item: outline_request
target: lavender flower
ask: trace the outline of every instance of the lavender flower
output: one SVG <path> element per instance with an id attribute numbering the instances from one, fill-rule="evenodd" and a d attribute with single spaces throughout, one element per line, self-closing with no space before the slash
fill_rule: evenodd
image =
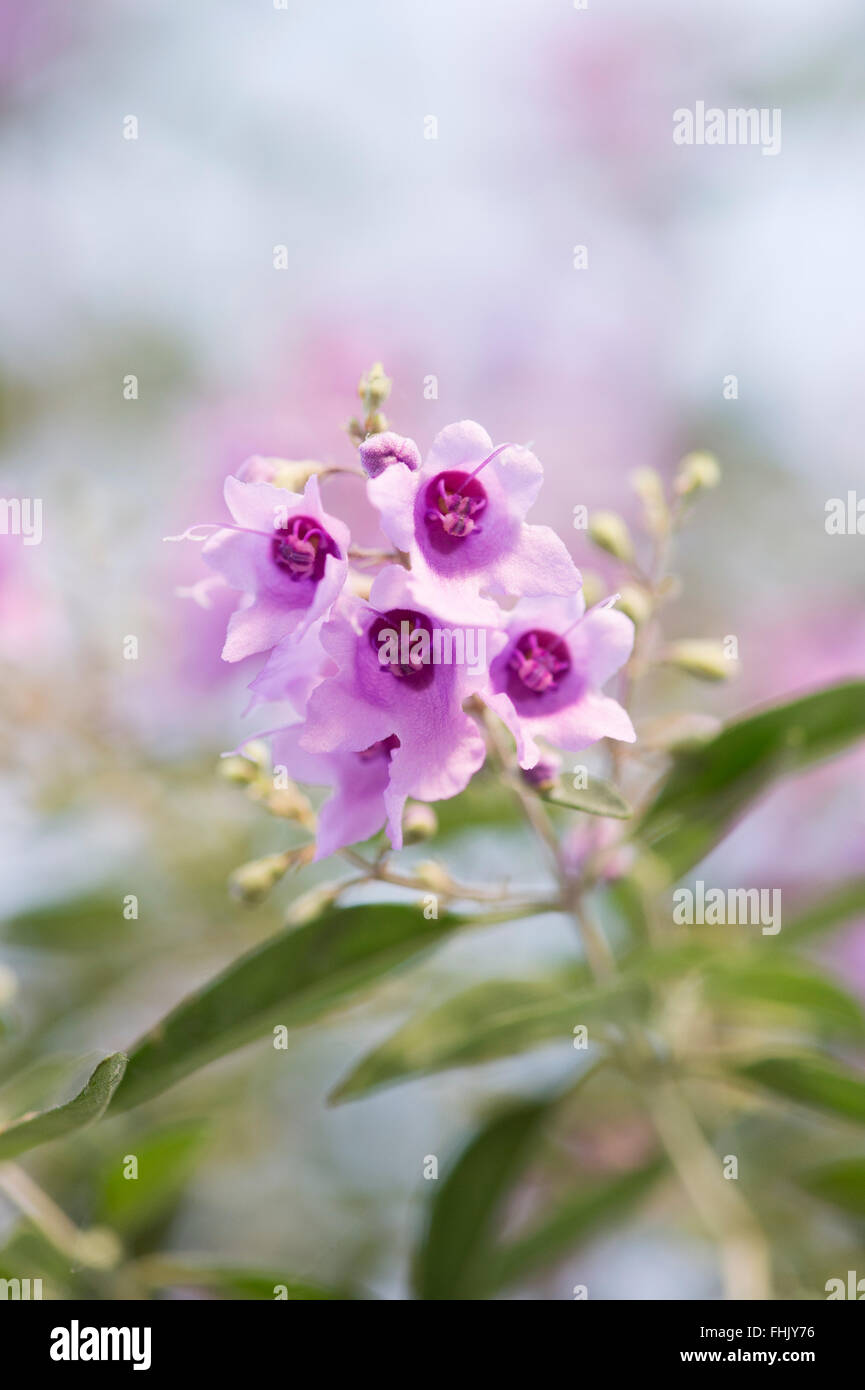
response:
<path id="1" fill-rule="evenodd" d="M 491 664 L 489 689 L 484 699 L 515 735 L 521 767 L 532 768 L 542 756 L 536 740 L 540 737 L 561 748 L 578 751 L 607 736 L 632 743 L 636 738 L 629 715 L 615 700 L 601 693 L 601 687 L 624 665 L 633 647 L 633 622 L 606 601 L 585 612 L 582 595 L 519 602 L 507 620 L 507 644 Z"/>
<path id="2" fill-rule="evenodd" d="M 225 500 L 236 525 L 219 530 L 204 544 L 204 558 L 233 588 L 244 591 L 246 599 L 231 617 L 222 656 L 226 661 L 238 661 L 251 654 L 269 650 L 290 633 L 300 637 L 314 623 L 328 613 L 345 583 L 350 536 L 346 525 L 322 509 L 317 476 L 309 477 L 302 495 L 261 482 L 244 482 L 232 476 L 225 481 Z"/>
<path id="3" fill-rule="evenodd" d="M 446 427 L 435 440 L 421 469 L 387 468 L 367 484 L 368 496 L 380 514 L 383 529 L 394 545 L 411 556 L 412 566 L 459 593 L 461 602 L 482 590 L 501 595 L 573 594 L 580 586 L 580 576 L 560 538 L 548 527 L 525 524 L 524 518 L 541 487 L 543 474 L 540 462 L 524 447 L 512 444 L 495 448 L 486 432 L 476 422 L 466 421 Z"/>

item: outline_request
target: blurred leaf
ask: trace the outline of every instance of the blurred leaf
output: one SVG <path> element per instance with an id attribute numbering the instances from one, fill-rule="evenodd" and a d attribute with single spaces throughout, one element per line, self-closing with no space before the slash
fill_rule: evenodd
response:
<path id="1" fill-rule="evenodd" d="M 528 1233 L 519 1237 L 492 1255 L 489 1265 L 489 1292 L 499 1290 L 566 1256 L 600 1229 L 619 1219 L 648 1192 L 667 1167 L 663 1160 L 654 1160 L 640 1169 L 586 1186 L 563 1200 Z"/>
<path id="2" fill-rule="evenodd" d="M 61 1053 L 34 1060 L 13 1074 L 0 1085 L 0 1130 L 25 1112 L 45 1109 L 65 1088 L 67 1093 L 74 1083 L 89 1075 L 95 1065 L 98 1054 L 91 1052 L 84 1054 Z"/>
<path id="3" fill-rule="evenodd" d="M 572 1048 L 574 1026 L 599 1015 L 609 1020 L 612 1005 L 635 988 L 622 981 L 607 989 L 573 989 L 573 977 L 522 981 L 505 979 L 486 982 L 452 997 L 430 1011 L 416 1015 L 360 1061 L 328 1097 L 333 1102 L 354 1099 L 377 1088 L 430 1073 L 513 1055 L 558 1039 L 562 1046 Z"/>
<path id="4" fill-rule="evenodd" d="M 465 1148 L 437 1190 L 429 1208 L 427 1229 L 416 1260 L 415 1285 L 418 1298 L 426 1300 L 486 1299 L 505 1286 L 563 1257 L 600 1227 L 618 1218 L 649 1189 L 666 1165 L 657 1159 L 637 1171 L 584 1185 L 557 1203 L 528 1231 L 503 1244 L 495 1237 L 509 1197 L 535 1155 L 544 1128 L 566 1096 L 562 1095 L 513 1105 L 484 1124 Z M 576 1089 L 597 1072 L 595 1066 L 581 1076 Z"/>
<path id="5" fill-rule="evenodd" d="M 173 1206 L 193 1172 L 202 1150 L 208 1127 L 201 1122 L 186 1121 L 143 1135 L 126 1137 L 123 1154 L 117 1153 L 103 1172 L 97 1210 L 98 1222 L 109 1226 L 125 1239 L 138 1235 Z M 124 1177 L 126 1155 L 134 1155 L 138 1165 L 136 1179 Z"/>
<path id="6" fill-rule="evenodd" d="M 420 906 L 389 903 L 330 909 L 305 925 L 279 933 L 228 966 L 219 976 L 184 1000 L 131 1049 L 126 1077 L 115 1099 L 115 1109 L 126 1109 L 150 1099 L 200 1067 L 280 1025 L 297 1025 L 345 1002 L 388 971 L 438 943 L 461 927 L 471 925 L 471 918 L 443 912 L 437 920 L 426 920 Z"/>
<path id="7" fill-rule="evenodd" d="M 650 847 L 654 861 L 665 866 L 669 882 L 676 880 L 703 858 L 773 781 L 839 751 L 865 736 L 865 681 L 854 681 L 832 687 L 736 721 L 699 748 L 676 755 L 670 773 L 639 824 L 638 835 Z"/>
<path id="8" fill-rule="evenodd" d="M 439 829 L 439 836 L 448 836 L 476 826 L 510 826 L 517 827 L 522 824 L 521 815 L 515 798 L 504 794 L 499 778 L 483 771 L 473 778 L 466 790 L 456 796 L 435 804 L 435 811 Z"/>
<path id="9" fill-rule="evenodd" d="M 784 935 L 787 940 L 799 940 L 836 927 L 859 916 L 865 916 L 865 877 L 849 880 L 816 901 L 798 916 L 784 926 Z"/>
<path id="10" fill-rule="evenodd" d="M 511 1187 L 525 1167 L 537 1141 L 540 1129 L 553 1108 L 548 1100 L 521 1103 L 494 1117 L 476 1134 L 437 1189 L 429 1209 L 428 1225 L 416 1259 L 415 1290 L 421 1300 L 460 1300 L 482 1298 L 487 1285 L 489 1259 L 496 1218 Z"/>
<path id="11" fill-rule="evenodd" d="M 799 1183 L 813 1195 L 855 1216 L 865 1219 L 865 1157 L 855 1157 L 819 1167 L 799 1176 Z"/>
<path id="12" fill-rule="evenodd" d="M 580 790 L 573 787 L 573 778 L 561 778 L 551 790 L 542 792 L 543 799 L 553 804 L 599 816 L 626 819 L 633 814 L 632 808 L 613 784 L 599 777 L 593 775 L 588 778 L 589 786 Z"/>
<path id="13" fill-rule="evenodd" d="M 99 1118 L 104 1113 L 124 1074 L 127 1059 L 123 1054 L 117 1053 L 105 1058 L 96 1068 L 83 1090 L 70 1101 L 56 1108 L 20 1118 L 0 1132 L 0 1161 L 4 1161 L 40 1144 L 58 1138 Z"/>
<path id="14" fill-rule="evenodd" d="M 736 1007 L 749 1002 L 760 1003 L 763 1021 L 767 1022 L 765 1008 L 807 1018 L 818 1033 L 859 1038 L 865 1037 L 865 1012 L 860 1002 L 808 963 L 776 952 L 747 953 L 742 960 L 721 960 L 716 958 L 706 965 L 705 990 L 712 1000 L 732 1002 Z"/>
<path id="15" fill-rule="evenodd" d="M 818 1056 L 792 1056 L 761 1059 L 736 1069 L 739 1075 L 793 1101 L 825 1111 L 848 1120 L 865 1123 L 865 1077 L 848 1068 Z"/>
<path id="16" fill-rule="evenodd" d="M 68 901 L 48 904 L 8 919 L 2 923 L 2 936 L 16 945 L 53 950 L 79 950 L 83 948 L 105 948 L 106 943 L 113 939 L 128 938 L 130 924 L 124 920 L 122 913 L 122 896 L 112 898 L 87 896 Z"/>
<path id="17" fill-rule="evenodd" d="M 213 1290 L 230 1299 L 240 1299 L 276 1301 L 275 1289 L 286 1289 L 281 1298 L 285 1301 L 335 1300 L 348 1298 L 346 1294 L 305 1281 L 293 1279 L 279 1270 L 264 1271 L 228 1263 L 222 1265 L 211 1255 L 157 1256 L 137 1260 L 133 1270 L 153 1289 L 181 1288 L 185 1287 Z"/>

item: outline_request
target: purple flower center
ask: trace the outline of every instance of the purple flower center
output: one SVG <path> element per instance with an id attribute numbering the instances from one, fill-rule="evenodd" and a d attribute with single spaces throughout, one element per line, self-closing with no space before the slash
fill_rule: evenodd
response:
<path id="1" fill-rule="evenodd" d="M 508 661 L 508 668 L 512 675 L 511 685 L 516 684 L 519 694 L 524 696 L 527 692 L 540 696 L 555 690 L 571 668 L 570 653 L 564 641 L 555 634 L 544 630 L 532 629 L 522 635 L 516 643 Z"/>
<path id="2" fill-rule="evenodd" d="M 364 762 L 370 762 L 383 756 L 389 762 L 393 753 L 400 745 L 400 741 L 397 735 L 393 734 L 386 738 L 378 741 L 366 749 L 358 752 L 357 757 Z"/>
<path id="3" fill-rule="evenodd" d="M 381 670 L 404 682 L 406 686 L 415 689 L 425 688 L 432 681 L 434 672 L 431 662 L 432 646 L 432 624 L 426 616 L 414 610 L 394 609 L 387 612 L 373 622 L 368 633 L 370 644 L 375 651 Z"/>
<path id="4" fill-rule="evenodd" d="M 271 543 L 271 553 L 274 563 L 294 581 L 309 579 L 316 583 L 323 577 L 326 558 L 330 554 L 338 557 L 339 551 L 333 539 L 316 520 L 304 516 L 292 517 L 287 526 L 277 531 Z"/>
<path id="5" fill-rule="evenodd" d="M 471 535 L 480 533 L 479 519 L 487 504 L 487 493 L 474 475 L 459 471 L 448 471 L 437 475 L 427 486 L 424 496 L 424 519 L 431 544 L 438 550 L 449 551 Z"/>

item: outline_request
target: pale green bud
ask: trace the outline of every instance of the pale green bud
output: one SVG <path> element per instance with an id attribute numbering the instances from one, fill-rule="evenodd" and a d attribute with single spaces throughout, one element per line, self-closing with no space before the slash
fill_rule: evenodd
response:
<path id="1" fill-rule="evenodd" d="M 652 601 L 650 595 L 640 586 L 627 584 L 622 586 L 616 606 L 630 618 L 635 626 L 641 626 L 651 617 L 653 609 Z"/>
<path id="2" fill-rule="evenodd" d="M 434 810 L 430 805 L 420 802 L 409 802 L 405 809 L 403 819 L 403 828 L 404 844 L 409 845 L 419 843 L 433 837 L 438 831 L 438 821 Z"/>
<path id="3" fill-rule="evenodd" d="M 676 641 L 668 647 L 664 655 L 664 661 L 698 678 L 709 681 L 724 681 L 737 673 L 738 663 L 727 655 L 722 642 L 706 639 Z"/>
<path id="4" fill-rule="evenodd" d="M 629 531 L 623 519 L 615 513 L 608 511 L 600 511 L 590 515 L 588 531 L 590 539 L 600 548 L 624 563 L 630 563 L 633 558 L 633 547 Z"/>
<path id="5" fill-rule="evenodd" d="M 681 497 L 701 490 L 715 488 L 721 480 L 721 469 L 715 456 L 707 452 L 698 451 L 690 453 L 682 460 L 675 482 L 675 490 Z"/>

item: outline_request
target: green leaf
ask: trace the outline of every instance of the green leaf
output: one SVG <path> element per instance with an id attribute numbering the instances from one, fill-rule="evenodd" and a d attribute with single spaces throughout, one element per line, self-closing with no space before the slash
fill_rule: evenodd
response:
<path id="1" fill-rule="evenodd" d="M 416 1015 L 361 1060 L 329 1096 L 331 1102 L 354 1099 L 380 1087 L 456 1067 L 473 1065 L 516 1054 L 558 1039 L 563 1048 L 572 1048 L 574 1026 L 598 1017 L 609 1022 L 615 1004 L 634 988 L 622 981 L 607 989 L 574 988 L 574 974 L 567 981 L 564 977 L 520 981 L 503 979 L 483 983 L 452 997 L 430 1011 Z"/>
<path id="2" fill-rule="evenodd" d="M 800 1175 L 798 1180 L 803 1187 L 813 1195 L 857 1217 L 865 1219 L 865 1157 L 856 1157 L 828 1164 Z"/>
<path id="3" fill-rule="evenodd" d="M 599 816 L 626 819 L 633 815 L 632 808 L 613 784 L 599 777 L 592 775 L 586 788 L 576 789 L 573 785 L 573 779 L 562 777 L 551 790 L 542 792 L 543 799 L 553 804 Z"/>
<path id="4" fill-rule="evenodd" d="M 229 1263 L 220 1263 L 212 1255 L 147 1256 L 132 1266 L 133 1273 L 153 1289 L 183 1288 L 204 1288 L 220 1293 L 227 1298 L 276 1301 L 275 1290 L 280 1289 L 282 1301 L 316 1301 L 346 1299 L 348 1295 L 307 1281 L 289 1277 L 283 1271 L 255 1269 Z"/>
<path id="5" fill-rule="evenodd" d="M 705 988 L 708 997 L 714 1001 L 731 1003 L 739 1009 L 753 1003 L 760 1004 L 760 1022 L 769 1023 L 776 1015 L 783 1019 L 798 1016 L 818 1034 L 862 1039 L 865 1035 L 865 1013 L 860 1002 L 809 963 L 774 952 L 762 952 L 748 953 L 741 959 L 722 960 L 715 958 L 706 965 Z"/>
<path id="6" fill-rule="evenodd" d="M 640 1169 L 580 1188 L 562 1201 L 528 1233 L 519 1237 L 493 1255 L 489 1263 L 489 1292 L 497 1291 L 562 1258 L 604 1227 L 623 1217 L 646 1194 L 666 1168 L 664 1160 L 654 1160 Z"/>
<path id="7" fill-rule="evenodd" d="M 280 1025 L 298 1025 L 346 1001 L 388 971 L 437 944 L 459 928 L 471 925 L 472 918 L 445 913 L 427 921 L 420 906 L 390 903 L 330 909 L 302 926 L 281 932 L 228 966 L 223 972 L 197 992 L 189 996 L 131 1049 L 126 1076 L 115 1100 L 115 1109 L 127 1109 L 155 1096 L 200 1067 Z"/>
<path id="8" fill-rule="evenodd" d="M 127 1060 L 123 1054 L 117 1053 L 105 1058 L 96 1068 L 82 1091 L 67 1103 L 56 1108 L 20 1118 L 0 1132 L 0 1161 L 4 1161 L 38 1145 L 63 1136 L 101 1117 L 105 1111 L 124 1074 Z"/>
<path id="9" fill-rule="evenodd" d="M 696 749 L 678 754 L 661 789 L 643 817 L 637 831 L 656 864 L 664 867 L 667 881 L 675 881 L 706 856 L 773 781 L 844 749 L 865 735 L 865 680 L 838 685 L 741 719 L 725 727 L 719 735 Z"/>
<path id="10" fill-rule="evenodd" d="M 544 1129 L 568 1093 L 508 1107 L 488 1121 L 470 1141 L 437 1190 L 429 1209 L 427 1227 L 415 1265 L 416 1296 L 425 1300 L 485 1299 L 517 1280 L 561 1258 L 602 1226 L 616 1219 L 643 1196 L 664 1169 L 664 1162 L 656 1159 L 634 1172 L 583 1185 L 561 1200 L 527 1232 L 504 1244 L 495 1238 L 508 1198 L 535 1155 Z M 582 1076 L 570 1095 L 598 1071 L 593 1067 Z"/>
<path id="11" fill-rule="evenodd" d="M 99 1223 L 109 1226 L 125 1239 L 135 1236 L 171 1209 L 188 1181 L 201 1154 L 207 1131 L 205 1124 L 195 1121 L 184 1121 L 141 1136 L 126 1136 L 122 1153 L 117 1153 L 105 1167 L 97 1209 Z M 134 1155 L 138 1163 L 136 1180 L 128 1179 L 124 1174 L 126 1155 Z"/>
<path id="12" fill-rule="evenodd" d="M 798 941 L 837 927 L 865 913 L 865 876 L 847 881 L 814 902 L 790 922 L 784 925 L 785 939 Z"/>
<path id="13" fill-rule="evenodd" d="M 482 1297 L 487 1285 L 487 1265 L 496 1217 L 513 1182 L 520 1175 L 535 1147 L 541 1127 L 552 1109 L 549 1100 L 521 1103 L 496 1116 L 479 1131 L 439 1186 L 429 1210 L 428 1224 L 416 1261 L 415 1286 L 418 1298 L 425 1300 L 462 1300 Z"/>
<path id="14" fill-rule="evenodd" d="M 107 945 L 129 939 L 128 923 L 123 920 L 122 897 L 89 896 L 46 904 L 3 921 L 0 925 L 0 933 L 12 943 L 30 948 L 61 950 L 105 949 Z"/>
<path id="15" fill-rule="evenodd" d="M 865 1124 L 865 1078 L 848 1068 L 818 1056 L 790 1056 L 762 1059 L 737 1068 L 738 1075 L 798 1103 L 829 1112 L 838 1117 Z"/>

